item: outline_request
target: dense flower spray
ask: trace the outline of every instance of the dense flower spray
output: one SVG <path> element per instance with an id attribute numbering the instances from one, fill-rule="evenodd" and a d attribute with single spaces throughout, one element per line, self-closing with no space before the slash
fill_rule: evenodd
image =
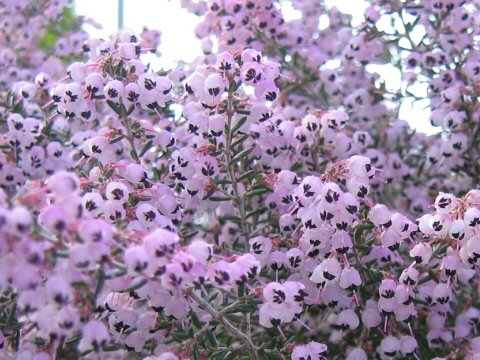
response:
<path id="1" fill-rule="evenodd" d="M 480 105 L 479 1 L 455 0 L 370 1 L 361 25 L 353 27 L 348 16 L 318 0 L 287 1 L 302 17 L 286 21 L 283 12 L 286 0 L 181 0 L 182 5 L 202 18 L 195 31 L 204 54 L 191 63 L 156 72 L 151 69 L 144 54 L 158 54 L 161 32 L 146 29 L 140 34 L 125 29 L 107 39 L 91 39 L 80 29 L 84 19 L 74 16 L 69 1 L 1 1 L 0 5 L 0 359 L 145 359 L 156 360 L 209 359 L 349 359 L 480 359 L 479 321 L 480 200 L 479 179 Z M 415 132 L 398 115 L 403 102 L 427 102 L 436 135 Z M 402 76 L 399 91 L 389 90 L 373 65 L 394 65 Z M 420 86 L 428 90 L 422 95 L 416 91 Z"/>

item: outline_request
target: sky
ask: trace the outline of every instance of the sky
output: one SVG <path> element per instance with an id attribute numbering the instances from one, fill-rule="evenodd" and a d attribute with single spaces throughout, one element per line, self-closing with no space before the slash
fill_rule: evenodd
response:
<path id="1" fill-rule="evenodd" d="M 194 37 L 194 28 L 200 22 L 200 18 L 188 12 L 180 6 L 180 0 L 124 0 L 124 27 L 135 31 L 140 32 L 144 26 L 162 31 L 162 38 L 160 48 L 161 55 L 160 59 L 156 59 L 152 67 L 155 69 L 172 67 L 178 59 L 188 62 L 193 60 L 201 54 L 200 41 Z M 94 37 L 101 37 L 106 38 L 117 31 L 117 22 L 118 0 L 75 0 L 77 14 L 83 15 L 101 25 L 101 29 L 91 25 L 86 25 L 85 29 Z M 418 131 L 429 133 L 437 132 L 428 121 L 430 113 L 426 102 L 413 103 L 406 100 L 400 108 L 400 118 L 408 121 L 410 125 Z M 342 12 L 352 15 L 354 25 L 360 24 L 363 20 L 363 13 L 367 6 L 367 2 L 363 0 L 325 0 L 326 6 L 335 6 Z M 400 71 L 394 67 L 387 65 L 370 65 L 370 69 L 377 71 L 385 80 L 388 90 L 397 90 L 400 84 Z M 299 14 L 286 2 L 284 12 L 287 19 L 294 18 Z M 417 88 L 417 94 L 426 95 L 426 88 Z"/>

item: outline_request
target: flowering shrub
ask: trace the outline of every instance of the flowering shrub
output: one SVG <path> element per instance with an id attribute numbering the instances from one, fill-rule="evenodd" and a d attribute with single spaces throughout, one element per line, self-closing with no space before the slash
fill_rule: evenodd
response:
<path id="1" fill-rule="evenodd" d="M 183 0 L 181 5 L 203 18 L 195 30 L 205 54 L 190 64 L 159 72 L 152 71 L 143 54 L 157 52 L 162 34 L 146 28 L 140 35 L 125 29 L 107 39 L 91 39 L 80 29 L 84 19 L 74 16 L 68 1 L 5 1 L 0 2 L 0 357 L 4 359 L 109 359 L 140 358 L 166 360 L 195 359 L 480 359 L 479 315 L 480 205 L 480 146 L 480 68 L 478 0 L 372 0 L 361 25 L 354 27 L 347 16 L 317 0 L 289 1 L 303 17 L 286 21 L 282 11 L 285 0 Z M 398 114 L 406 101 L 427 101 L 436 135 L 415 132 Z M 401 74 L 401 88 L 391 92 L 371 65 L 394 65 Z M 425 97 L 414 89 L 428 87 Z"/>

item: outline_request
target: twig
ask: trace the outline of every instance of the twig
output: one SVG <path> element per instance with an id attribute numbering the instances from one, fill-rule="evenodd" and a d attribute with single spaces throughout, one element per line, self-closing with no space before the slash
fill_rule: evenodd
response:
<path id="1" fill-rule="evenodd" d="M 203 308 L 216 320 L 220 322 L 223 326 L 229 333 L 240 341 L 245 345 L 246 349 L 251 355 L 253 360 L 260 360 L 257 347 L 253 343 L 246 334 L 243 333 L 219 312 L 203 299 L 192 291 L 188 292 L 188 296 Z"/>

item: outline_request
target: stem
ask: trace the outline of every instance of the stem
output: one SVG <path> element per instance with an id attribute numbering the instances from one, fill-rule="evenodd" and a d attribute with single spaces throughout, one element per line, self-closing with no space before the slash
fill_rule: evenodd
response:
<path id="1" fill-rule="evenodd" d="M 312 168 L 313 174 L 317 174 L 318 172 L 318 153 L 317 144 L 315 144 L 311 149 L 311 154 Z"/>
<path id="2" fill-rule="evenodd" d="M 234 201 L 240 213 L 240 225 L 241 231 L 243 236 L 248 240 L 249 229 L 249 225 L 246 219 L 245 202 L 238 189 L 237 179 L 235 175 L 234 169 L 234 165 L 232 162 L 232 142 L 233 138 L 232 127 L 232 121 L 234 113 L 233 98 L 233 91 L 231 90 L 231 86 L 229 86 L 228 96 L 227 101 L 227 119 L 226 144 L 225 151 L 227 174 L 230 182 L 231 182 L 234 195 Z"/>
<path id="3" fill-rule="evenodd" d="M 222 309 L 219 313 L 221 315 L 222 315 L 226 314 L 232 310 L 237 306 L 246 302 L 254 298 L 256 294 L 252 293 L 250 294 L 245 296 L 238 299 L 229 305 Z"/>
<path id="4" fill-rule="evenodd" d="M 122 124 L 126 127 L 127 133 L 125 137 L 128 141 L 131 147 L 131 154 L 136 163 L 140 164 L 140 161 L 137 150 L 135 145 L 135 141 L 132 130 L 130 124 L 129 118 L 125 118 L 121 120 Z"/>
<path id="5" fill-rule="evenodd" d="M 410 44 L 412 52 L 417 50 L 417 46 L 413 40 L 410 35 L 410 33 L 407 28 L 407 25 L 403 17 L 402 11 L 403 9 L 402 8 L 398 8 L 397 10 L 397 14 L 398 14 L 404 29 L 404 34 L 399 34 L 401 35 L 405 35 Z"/>
<path id="6" fill-rule="evenodd" d="M 247 335 L 242 332 L 227 319 L 219 312 L 214 308 L 206 301 L 192 291 L 188 292 L 188 296 L 203 308 L 216 320 L 220 322 L 223 326 L 229 333 L 240 341 L 245 345 L 246 349 L 251 355 L 253 360 L 260 360 L 257 348 L 249 338 Z"/>

